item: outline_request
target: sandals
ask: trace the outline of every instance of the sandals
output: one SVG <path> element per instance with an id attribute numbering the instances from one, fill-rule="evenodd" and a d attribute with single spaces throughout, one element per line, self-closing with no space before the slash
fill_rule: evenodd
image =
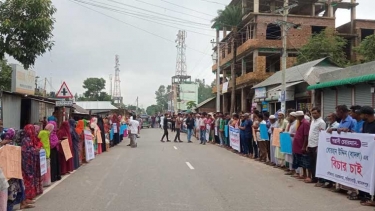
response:
<path id="1" fill-rule="evenodd" d="M 362 206 L 371 206 L 375 207 L 375 202 L 370 200 L 367 200 L 360 203 Z"/>
<path id="2" fill-rule="evenodd" d="M 26 204 L 24 205 L 20 205 L 20 208 L 23 209 L 28 209 L 35 208 L 35 206 L 31 204 Z"/>
<path id="3" fill-rule="evenodd" d="M 304 178 L 304 183 L 313 183 L 312 179 L 308 178 L 306 178 L 305 180 Z"/>
<path id="4" fill-rule="evenodd" d="M 355 192 L 353 192 L 347 196 L 347 199 L 352 200 L 360 200 L 360 199 L 357 193 Z"/>

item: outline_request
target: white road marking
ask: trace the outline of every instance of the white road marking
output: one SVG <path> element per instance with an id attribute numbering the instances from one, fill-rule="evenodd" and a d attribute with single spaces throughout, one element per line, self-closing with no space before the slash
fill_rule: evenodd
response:
<path id="1" fill-rule="evenodd" d="M 177 150 L 177 148 L 178 147 L 174 146 L 174 149 Z"/>
<path id="2" fill-rule="evenodd" d="M 62 182 L 74 173 L 76 172 L 74 171 L 69 174 L 66 174 L 68 175 L 62 177 L 62 179 L 56 182 L 55 182 L 50 186 L 43 190 L 43 194 L 42 194 L 35 199 L 35 201 L 36 201 L 46 194 Z"/>
<path id="3" fill-rule="evenodd" d="M 194 170 L 194 167 L 188 162 L 186 162 L 187 166 L 192 170 Z"/>

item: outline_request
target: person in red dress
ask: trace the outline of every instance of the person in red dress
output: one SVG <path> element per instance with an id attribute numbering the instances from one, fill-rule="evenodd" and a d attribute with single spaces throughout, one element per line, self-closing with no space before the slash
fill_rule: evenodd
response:
<path id="1" fill-rule="evenodd" d="M 60 148 L 59 155 L 60 165 L 61 175 L 64 175 L 74 170 L 73 159 L 74 158 L 70 158 L 67 162 L 60 143 Z M 73 152 L 73 147 L 72 138 L 70 132 L 70 127 L 68 122 L 66 121 L 64 122 L 63 122 L 58 132 L 57 133 L 58 138 L 61 142 L 63 140 L 68 139 L 69 144 L 71 152 Z"/>

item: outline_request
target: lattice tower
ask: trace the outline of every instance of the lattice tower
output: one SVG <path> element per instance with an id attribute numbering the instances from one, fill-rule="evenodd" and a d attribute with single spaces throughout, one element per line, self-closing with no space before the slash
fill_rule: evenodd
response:
<path id="1" fill-rule="evenodd" d="M 187 75 L 186 56 L 185 51 L 186 53 L 186 43 L 185 45 L 186 35 L 187 35 L 185 31 L 180 29 L 177 35 L 176 44 L 177 50 L 176 69 L 175 76 L 185 76 Z"/>

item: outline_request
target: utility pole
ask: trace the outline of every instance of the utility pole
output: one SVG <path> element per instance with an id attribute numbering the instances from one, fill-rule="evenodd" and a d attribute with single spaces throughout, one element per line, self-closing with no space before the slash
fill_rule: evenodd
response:
<path id="1" fill-rule="evenodd" d="M 137 96 L 136 103 L 136 115 L 138 115 L 138 98 Z"/>
<path id="2" fill-rule="evenodd" d="M 217 58 L 217 63 L 216 80 L 216 92 L 217 90 L 216 99 L 216 111 L 219 112 L 221 111 L 220 100 L 220 66 L 220 45 L 219 41 L 220 37 L 219 35 L 220 33 L 218 28 L 216 31 L 216 38 L 217 54 L 216 52 Z"/>
<path id="3" fill-rule="evenodd" d="M 281 110 L 284 114 L 286 111 L 286 78 L 287 58 L 287 36 L 288 30 L 292 27 L 296 28 L 300 26 L 292 23 L 287 22 L 287 18 L 289 14 L 290 9 L 291 9 L 297 6 L 297 4 L 295 3 L 291 5 L 290 6 L 288 0 L 284 0 L 284 7 L 275 11 L 283 16 L 283 20 L 281 22 L 280 20 L 276 21 L 276 24 L 282 27 L 282 77 L 281 98 Z"/>

